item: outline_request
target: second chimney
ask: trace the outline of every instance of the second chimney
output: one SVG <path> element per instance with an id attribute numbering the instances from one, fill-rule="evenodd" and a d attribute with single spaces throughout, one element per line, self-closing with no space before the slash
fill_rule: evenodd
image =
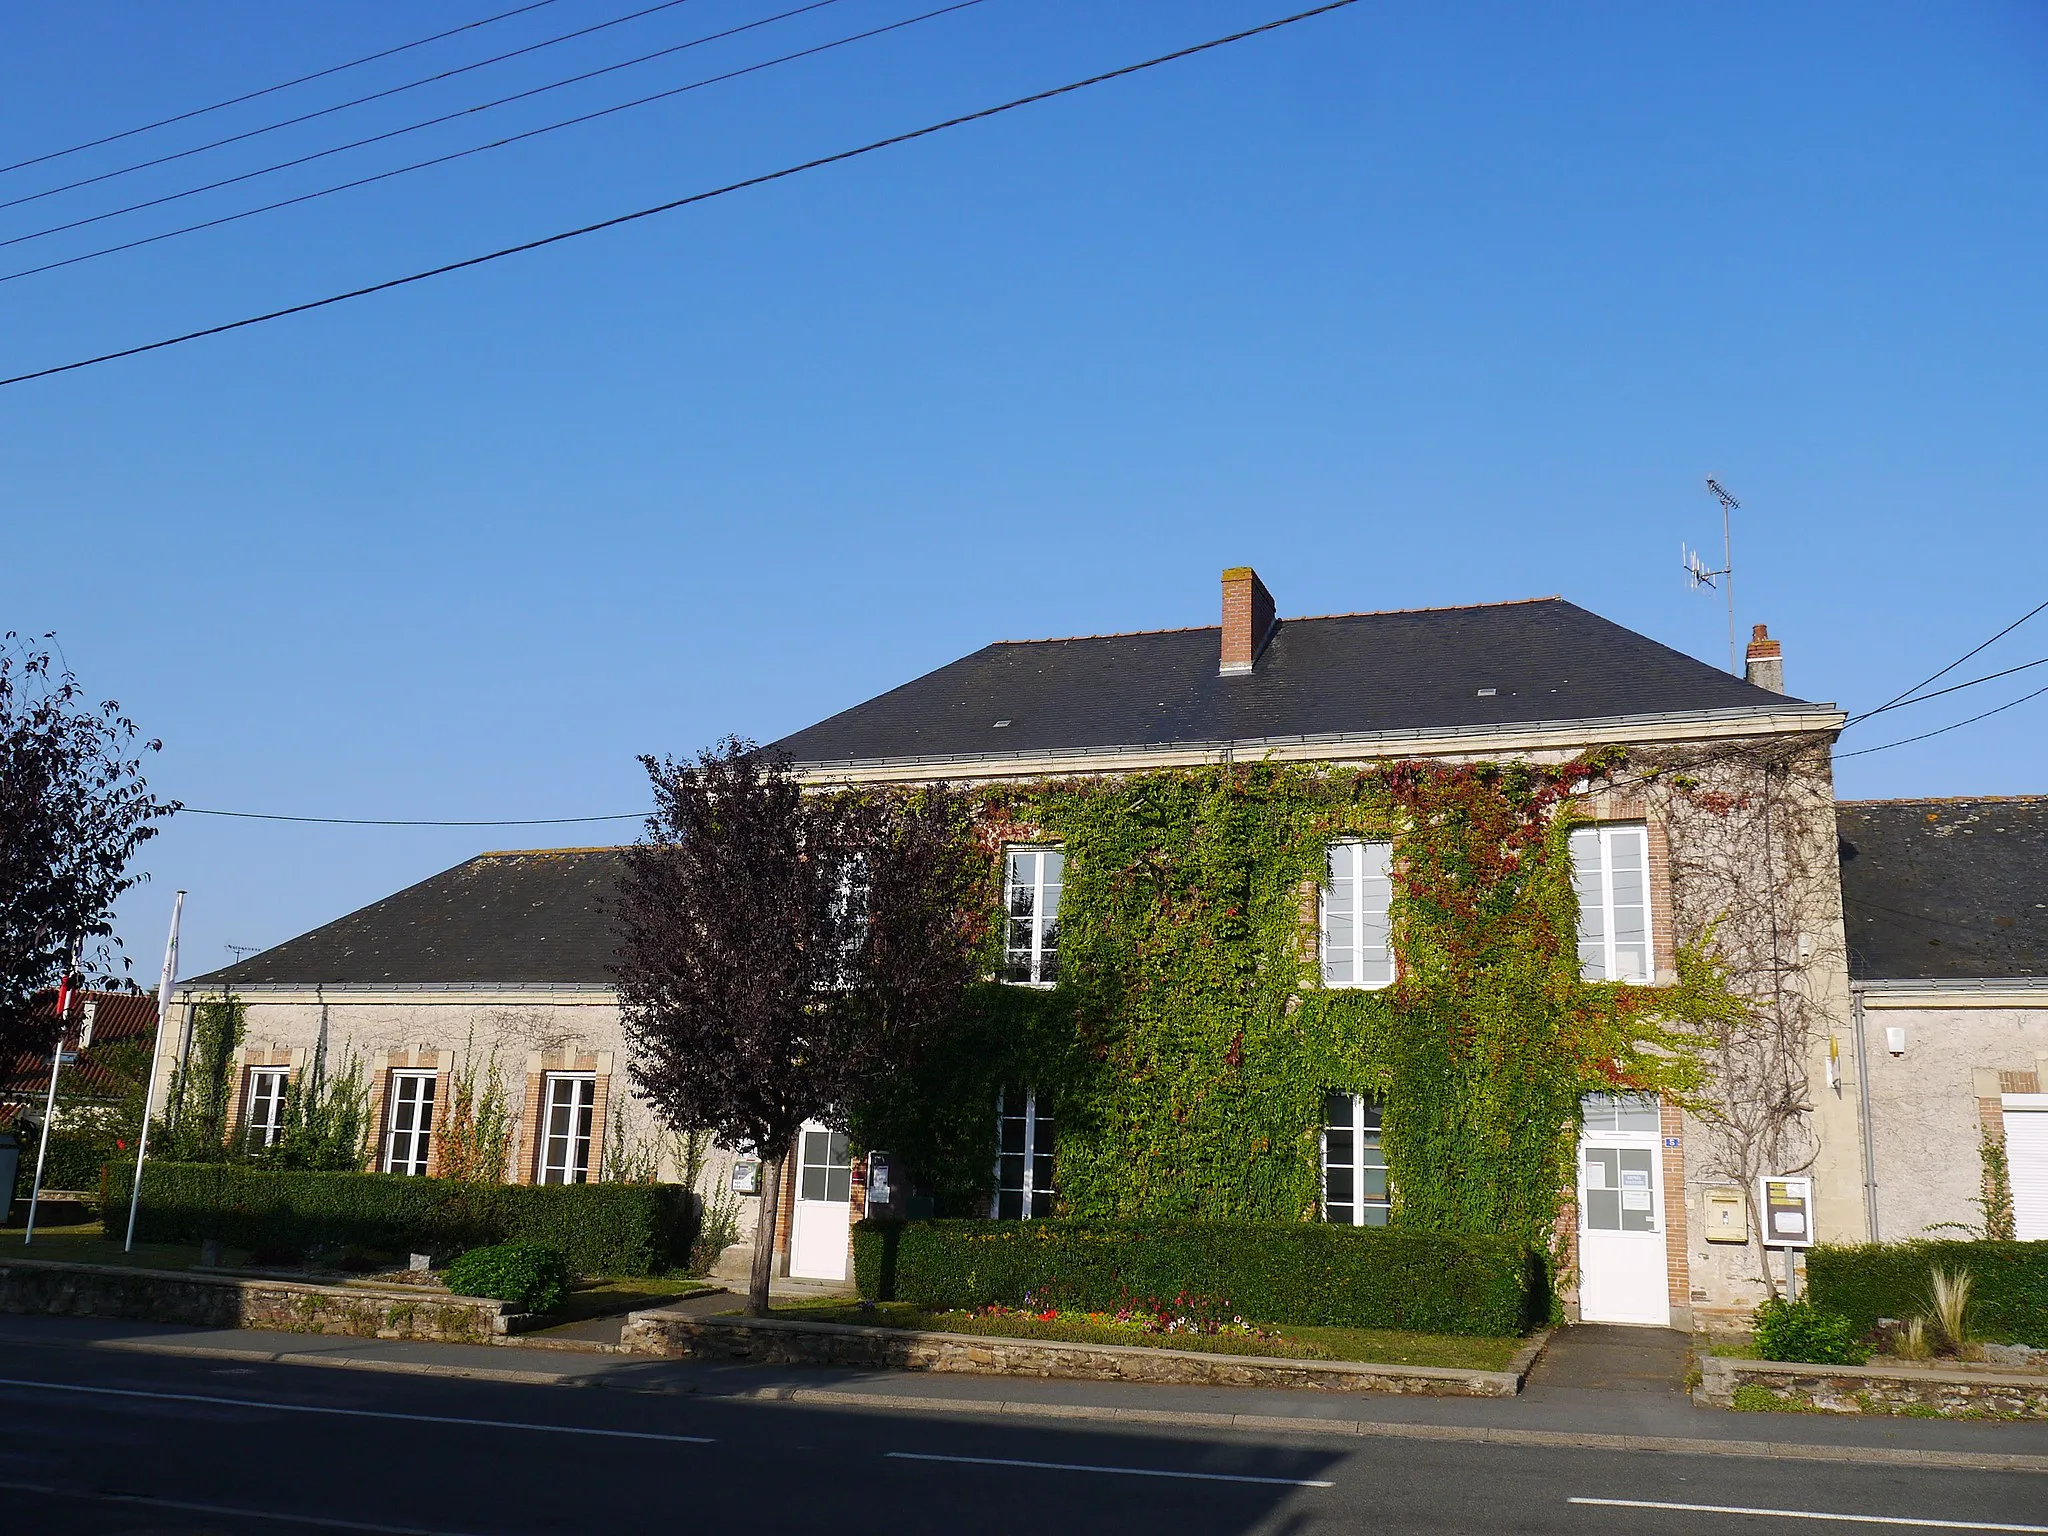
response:
<path id="1" fill-rule="evenodd" d="M 1277 624 L 1274 600 L 1251 567 L 1225 569 L 1222 574 L 1222 633 L 1220 673 L 1224 675 L 1250 674 Z"/>
<path id="2" fill-rule="evenodd" d="M 1785 691 L 1781 644 L 1769 637 L 1766 624 L 1756 624 L 1747 648 L 1745 680 L 1754 685 L 1782 695 Z"/>

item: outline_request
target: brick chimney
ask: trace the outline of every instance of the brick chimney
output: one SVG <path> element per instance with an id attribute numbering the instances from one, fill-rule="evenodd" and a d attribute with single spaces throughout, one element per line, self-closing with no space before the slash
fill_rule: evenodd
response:
<path id="1" fill-rule="evenodd" d="M 1767 626 L 1760 623 L 1753 626 L 1752 637 L 1747 648 L 1745 678 L 1750 684 L 1781 694 L 1785 692 L 1783 664 L 1780 643 L 1768 637 Z"/>
<path id="2" fill-rule="evenodd" d="M 1252 673 L 1257 659 L 1277 627 L 1274 600 L 1251 567 L 1225 569 L 1222 574 L 1222 633 L 1220 673 L 1227 676 Z"/>

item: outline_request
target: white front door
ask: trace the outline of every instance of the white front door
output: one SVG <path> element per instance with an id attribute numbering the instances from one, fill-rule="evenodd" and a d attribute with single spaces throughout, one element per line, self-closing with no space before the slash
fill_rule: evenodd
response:
<path id="1" fill-rule="evenodd" d="M 2003 1095 L 2005 1143 L 2017 1238 L 2022 1241 L 2048 1240 L 2048 1094 Z"/>
<path id="2" fill-rule="evenodd" d="M 1669 1326 L 1670 1317 L 1659 1111 L 1656 1097 L 1593 1095 L 1586 1097 L 1578 1161 L 1580 1311 L 1581 1321 Z"/>
<path id="3" fill-rule="evenodd" d="M 797 1278 L 838 1281 L 845 1280 L 850 1237 L 851 1187 L 851 1159 L 846 1135 L 816 1122 L 807 1122 L 800 1133 L 797 1178 L 790 1245 L 790 1276 Z"/>

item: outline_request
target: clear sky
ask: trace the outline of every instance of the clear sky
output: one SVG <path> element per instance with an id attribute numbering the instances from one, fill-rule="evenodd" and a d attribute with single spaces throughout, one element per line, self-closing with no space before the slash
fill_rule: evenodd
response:
<path id="1" fill-rule="evenodd" d="M 166 742 L 151 779 L 189 805 L 337 816 L 522 817 L 640 809 L 640 751 L 688 753 L 728 732 L 772 739 L 996 639 L 1213 623 L 1220 567 L 1254 563 L 1289 616 L 1560 594 L 1712 662 L 1726 661 L 1721 600 L 1683 588 L 1679 542 L 1720 547 L 1708 471 L 1737 493 L 1738 617 L 1782 638 L 1793 691 L 1855 707 L 1881 702 L 2047 597 L 2048 410 L 2048 10 L 2030 0 L 1935 5 L 1361 5 L 1271 36 L 958 132 L 397 293 L 0 393 L 0 627 L 55 632 L 72 667 Z M 380 185 L 0 286 L 0 374 L 10 374 L 369 282 L 825 153 L 1286 13 L 1286 0 L 987 0 L 954 16 Z M 15 0 L 0 48 L 0 162 L 56 149 L 510 8 L 513 0 L 362 0 L 312 8 L 231 0 Z M 139 976 L 153 979 L 173 887 L 189 887 L 186 974 L 302 931 L 483 849 L 621 840 L 634 826 L 510 830 L 323 828 L 183 817 L 145 851 L 150 878 L 120 913 Z M 372 173 L 914 14 L 940 0 L 837 0 L 808 15 L 472 118 L 0 251 L 0 274 Z M 694 0 L 587 38 L 206 154 L 0 211 L 3 240 L 416 121 L 786 9 L 800 0 Z M 3 201 L 631 12 L 634 0 L 556 0 L 526 15 L 192 122 L 0 177 Z M 1844 762 L 1847 796 L 2042 792 L 2047 697 L 1935 741 Z M 1843 750 L 1942 725 L 2035 687 L 2023 675 L 1871 722 Z M 1956 677 L 2048 655 L 2046 614 Z"/>

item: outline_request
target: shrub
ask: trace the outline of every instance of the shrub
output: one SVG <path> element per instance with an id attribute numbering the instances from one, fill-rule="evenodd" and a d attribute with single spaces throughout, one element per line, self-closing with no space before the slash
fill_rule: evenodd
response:
<path id="1" fill-rule="evenodd" d="M 2048 1242 L 1918 1241 L 1902 1243 L 1843 1246 L 1821 1245 L 1809 1251 L 1807 1261 L 1808 1292 L 1817 1304 L 1847 1316 L 1861 1333 L 1875 1329 L 1879 1318 L 1907 1318 L 1929 1311 L 1930 1271 L 1935 1267 L 1970 1276 L 1969 1333 L 1977 1340 L 2048 1347 Z"/>
<path id="2" fill-rule="evenodd" d="M 1255 1322 L 1370 1327 L 1471 1335 L 1511 1336 L 1548 1317 L 1549 1296 L 1542 1258 L 1520 1244 L 1501 1238 L 1451 1236 L 1303 1222 L 1271 1225 L 1054 1219 L 1027 1221 L 949 1220 L 902 1222 L 861 1221 L 854 1229 L 856 1285 L 869 1300 L 900 1300 L 935 1309 L 1022 1305 L 1026 1298 L 1077 1310 L 1113 1310 L 1132 1297 L 1202 1294 Z"/>
<path id="3" fill-rule="evenodd" d="M 544 1244 L 519 1242 L 472 1249 L 449 1265 L 443 1278 L 453 1293 L 511 1302 L 522 1312 L 551 1312 L 558 1309 L 566 1298 L 569 1280 L 568 1262 L 560 1250 Z"/>
<path id="4" fill-rule="evenodd" d="M 1759 1305 L 1755 1314 L 1753 1341 L 1757 1357 L 1774 1361 L 1828 1364 L 1863 1364 L 1869 1357 L 1869 1350 L 1859 1343 L 1859 1332 L 1846 1316 L 1823 1309 L 1810 1300 L 1788 1301 L 1775 1297 Z"/>
<path id="5" fill-rule="evenodd" d="M 574 1272 L 609 1275 L 661 1274 L 686 1261 L 695 1232 L 697 1203 L 691 1192 L 677 1185 L 480 1185 L 447 1180 L 380 1174 L 274 1170 L 234 1164 L 151 1163 L 146 1167 L 137 1236 L 146 1241 L 190 1242 L 212 1237 L 234 1247 L 311 1249 L 347 1246 L 398 1253 L 418 1251 L 449 1253 L 511 1242 L 543 1242 L 561 1251 Z M 110 1210 L 125 1209 L 133 1168 L 116 1171 L 110 1182 Z"/>

